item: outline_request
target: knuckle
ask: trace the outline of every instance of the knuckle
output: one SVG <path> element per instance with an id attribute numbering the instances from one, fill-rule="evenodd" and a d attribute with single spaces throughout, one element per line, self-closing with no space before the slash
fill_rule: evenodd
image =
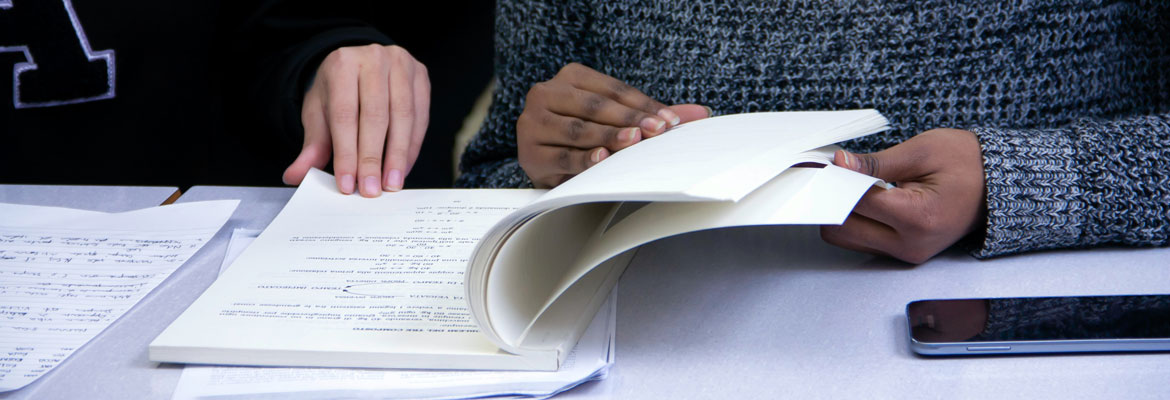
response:
<path id="1" fill-rule="evenodd" d="M 599 114 L 604 107 L 606 101 L 602 96 L 594 94 L 587 94 L 583 100 L 582 98 L 583 104 L 582 105 L 586 116 L 593 116 Z"/>
<path id="2" fill-rule="evenodd" d="M 562 171 L 566 171 L 570 170 L 571 162 L 571 155 L 569 149 L 563 148 L 557 153 L 556 160 L 557 165 Z"/>
<path id="3" fill-rule="evenodd" d="M 413 117 L 415 113 L 413 99 L 398 99 L 393 102 L 390 112 L 394 118 L 398 119 L 409 118 Z"/>
<path id="4" fill-rule="evenodd" d="M 920 248 L 911 248 L 909 249 L 903 249 L 900 253 L 895 253 L 895 257 L 906 262 L 913 264 L 921 264 L 930 259 L 933 255 L 933 253 L 926 249 Z"/>
<path id="5" fill-rule="evenodd" d="M 380 168 L 382 163 L 381 157 L 364 155 L 358 159 L 358 163 L 359 169 L 363 167 L 367 168 L 376 169 Z"/>
<path id="6" fill-rule="evenodd" d="M 557 76 L 568 75 L 574 74 L 582 68 L 585 67 L 581 64 L 576 62 L 572 62 L 565 65 L 558 71 Z"/>
<path id="7" fill-rule="evenodd" d="M 624 124 L 629 127 L 634 127 L 639 126 L 640 121 L 644 118 L 644 113 L 632 109 L 625 112 L 623 118 Z"/>
<path id="8" fill-rule="evenodd" d="M 650 98 L 646 98 L 642 103 L 642 109 L 647 110 L 652 110 L 656 112 L 660 107 L 657 101 Z"/>
<path id="9" fill-rule="evenodd" d="M 363 111 L 361 117 L 363 121 L 382 126 L 388 125 L 390 121 L 390 114 L 385 108 L 373 108 L 372 109 Z"/>
<path id="10" fill-rule="evenodd" d="M 517 135 L 518 139 L 523 139 L 526 133 L 531 130 L 532 118 L 530 112 L 524 111 L 517 119 L 516 125 L 517 131 Z"/>
<path id="11" fill-rule="evenodd" d="M 867 174 L 873 176 L 878 176 L 880 171 L 880 164 L 877 159 L 877 158 L 869 154 L 860 154 L 857 158 L 860 164 L 860 168 L 864 171 L 868 171 Z"/>
<path id="12" fill-rule="evenodd" d="M 330 105 L 328 114 L 331 121 L 335 123 L 350 123 L 355 122 L 357 113 L 357 106 L 349 103 L 342 103 L 340 104 L 334 104 Z"/>
<path id="13" fill-rule="evenodd" d="M 616 80 L 609 85 L 609 90 L 616 95 L 620 95 L 624 94 L 633 88 L 626 83 L 621 81 Z"/>
<path id="14" fill-rule="evenodd" d="M 620 132 L 620 129 L 615 127 L 607 127 L 604 132 L 605 142 L 609 144 L 612 147 L 616 147 L 619 143 L 618 136 Z"/>
<path id="15" fill-rule="evenodd" d="M 589 168 L 591 162 L 590 155 L 591 151 L 587 152 L 579 152 L 580 156 L 577 157 L 578 161 L 578 167 L 577 171 L 583 171 Z"/>
<path id="16" fill-rule="evenodd" d="M 555 127 L 557 122 L 556 118 L 553 114 L 549 113 L 542 113 L 540 117 L 540 125 L 544 127 Z"/>
<path id="17" fill-rule="evenodd" d="M 395 60 L 402 57 L 407 54 L 405 50 L 401 47 L 396 45 L 387 46 L 377 45 L 370 45 L 375 46 L 380 53 L 384 54 L 391 59 Z"/>
<path id="18" fill-rule="evenodd" d="M 572 142 L 579 142 L 584 134 L 585 126 L 583 121 L 579 119 L 574 118 L 568 122 L 565 131 L 566 139 Z"/>
<path id="19" fill-rule="evenodd" d="M 525 104 L 531 106 L 539 104 L 543 98 L 544 94 L 549 90 L 549 84 L 546 82 L 538 82 L 530 88 L 525 97 Z"/>
<path id="20" fill-rule="evenodd" d="M 841 239 L 841 231 L 840 227 L 834 226 L 822 226 L 820 229 L 820 235 L 823 241 L 833 245 L 839 246 L 843 243 Z"/>

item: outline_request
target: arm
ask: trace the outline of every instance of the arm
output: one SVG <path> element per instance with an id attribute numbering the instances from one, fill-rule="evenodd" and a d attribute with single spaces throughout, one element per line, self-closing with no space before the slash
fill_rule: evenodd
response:
<path id="1" fill-rule="evenodd" d="M 1170 240 L 1170 112 L 1108 120 L 1085 120 L 1060 129 L 1042 130 L 976 129 L 983 151 L 987 191 L 987 228 L 982 244 L 972 253 L 978 257 L 988 257 L 1025 251 L 1113 244 L 1136 246 L 1165 246 Z"/>
<path id="2" fill-rule="evenodd" d="M 887 255 L 913 263 L 924 262 L 970 233 L 979 243 L 972 254 L 981 258 L 1027 251 L 1103 245 L 1163 246 L 1170 242 L 1170 114 L 1158 113 L 1107 120 L 1084 120 L 1061 128 L 1037 130 L 978 128 L 973 132 L 954 130 L 931 130 L 886 150 L 868 155 L 839 152 L 835 164 L 897 183 L 898 187 L 890 190 L 871 189 L 842 226 L 822 226 L 822 236 L 830 243 L 855 250 Z"/>

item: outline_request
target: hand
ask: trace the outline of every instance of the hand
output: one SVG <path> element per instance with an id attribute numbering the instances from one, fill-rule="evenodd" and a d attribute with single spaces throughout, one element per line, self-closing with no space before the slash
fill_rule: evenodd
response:
<path id="1" fill-rule="evenodd" d="M 897 184 L 893 189 L 872 188 L 860 201 L 842 226 L 821 226 L 821 237 L 831 244 L 858 251 L 886 255 L 916 264 L 926 261 L 977 228 L 985 220 L 986 206 L 981 148 L 974 133 L 955 129 L 935 129 L 921 134 L 889 149 L 871 154 L 853 154 L 843 151 L 836 152 L 834 164 Z"/>
<path id="2" fill-rule="evenodd" d="M 378 197 L 383 190 L 392 191 L 400 190 L 419 153 L 429 119 L 430 84 L 426 68 L 401 47 L 374 45 L 340 48 L 330 53 L 319 66 L 316 77 L 303 101 L 302 114 L 305 136 L 302 152 L 283 174 L 285 184 L 298 185 L 311 167 L 324 168 L 332 155 L 335 176 L 339 190 L 347 195 L 353 193 L 356 185 L 363 197 Z"/>
<path id="3" fill-rule="evenodd" d="M 518 161 L 537 188 L 546 188 L 556 186 L 609 156 L 646 138 L 654 137 L 679 124 L 710 116 L 707 107 L 692 104 L 667 107 L 625 83 L 580 64 L 572 63 L 561 69 L 552 80 L 535 84 L 527 94 L 524 109 L 517 122 Z"/>

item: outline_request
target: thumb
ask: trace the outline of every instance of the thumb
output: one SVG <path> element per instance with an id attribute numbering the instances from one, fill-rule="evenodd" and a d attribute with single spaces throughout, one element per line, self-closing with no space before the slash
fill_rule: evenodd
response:
<path id="1" fill-rule="evenodd" d="M 881 179 L 887 182 L 896 182 L 908 180 L 918 177 L 919 175 L 917 166 L 906 157 L 900 156 L 897 145 L 889 149 L 877 153 L 863 154 L 853 153 L 843 150 L 835 151 L 833 163 L 838 166 Z"/>
<path id="2" fill-rule="evenodd" d="M 711 116 L 711 110 L 705 106 L 694 104 L 680 104 L 667 107 L 672 111 L 676 113 L 680 118 L 680 123 L 684 123 L 701 119 L 707 118 Z"/>

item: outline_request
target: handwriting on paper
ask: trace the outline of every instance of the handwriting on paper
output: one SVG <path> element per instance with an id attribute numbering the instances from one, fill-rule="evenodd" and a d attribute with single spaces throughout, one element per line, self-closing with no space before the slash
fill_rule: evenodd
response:
<path id="1" fill-rule="evenodd" d="M 50 370 L 120 317 L 165 279 L 209 240 L 230 215 L 237 201 L 175 206 L 165 210 L 149 209 L 117 214 L 96 213 L 40 207 L 0 204 L 0 218 L 0 391 L 13 390 L 26 385 Z M 62 212 L 78 215 L 80 219 L 53 223 L 36 223 L 40 218 L 52 222 Z M 25 222 L 9 224 L 17 216 Z"/>

